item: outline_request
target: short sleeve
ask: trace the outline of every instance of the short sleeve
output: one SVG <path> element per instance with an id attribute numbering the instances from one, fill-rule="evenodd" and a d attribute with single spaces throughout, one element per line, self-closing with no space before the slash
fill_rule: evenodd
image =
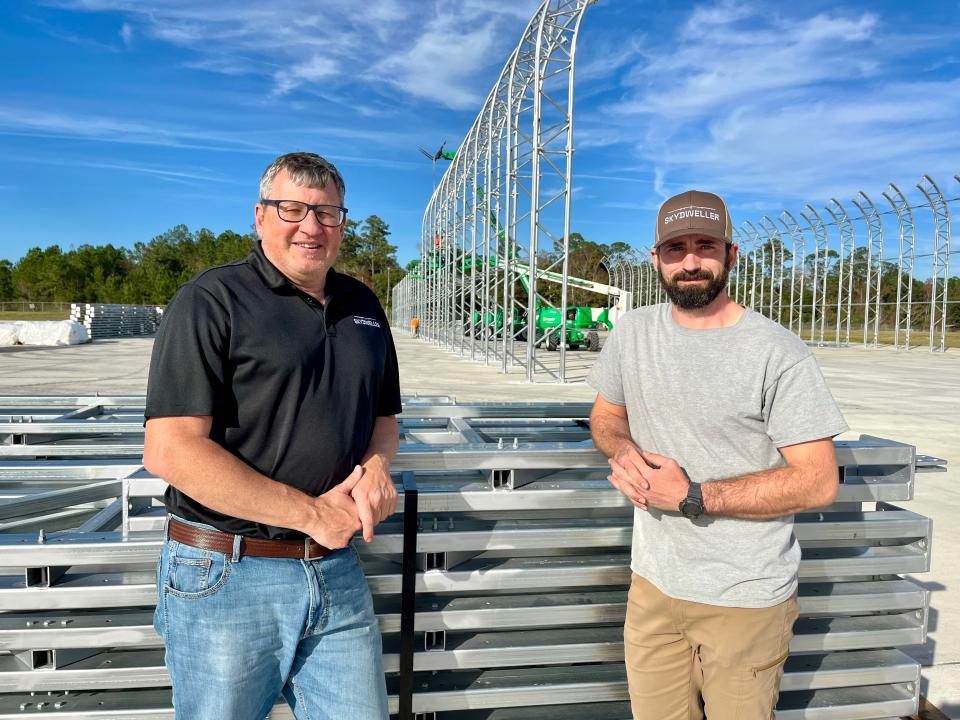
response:
<path id="1" fill-rule="evenodd" d="M 774 383 L 764 391 L 763 410 L 768 435 L 777 448 L 825 438 L 831 438 L 847 430 L 847 425 L 837 404 L 829 390 L 814 356 L 809 355 L 781 373 Z"/>
<path id="2" fill-rule="evenodd" d="M 145 413 L 146 418 L 158 416 L 212 416 L 222 398 L 225 386 L 229 332 L 227 313 L 211 294 L 193 283 L 187 283 L 177 293 L 165 312 L 153 346 L 148 383 Z"/>
<path id="3" fill-rule="evenodd" d="M 377 405 L 376 416 L 389 416 L 398 414 L 402 412 L 401 394 L 399 384 L 398 360 L 394 341 L 385 317 L 383 321 L 385 329 L 386 348 L 384 373 Z"/>
<path id="4" fill-rule="evenodd" d="M 585 382 L 597 391 L 608 402 L 618 405 L 625 406 L 626 402 L 622 380 L 619 333 L 616 327 L 608 337 Z"/>

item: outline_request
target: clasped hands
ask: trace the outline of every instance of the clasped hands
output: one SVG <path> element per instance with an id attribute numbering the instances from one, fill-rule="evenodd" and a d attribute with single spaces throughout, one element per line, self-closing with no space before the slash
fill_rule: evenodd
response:
<path id="1" fill-rule="evenodd" d="M 362 529 L 364 538 L 368 543 L 373 539 L 375 526 L 393 514 L 396 509 L 398 493 L 390 477 L 388 462 L 376 455 L 355 468 L 345 480 L 324 494 L 314 498 L 317 526 L 307 531 L 317 542 L 334 549 L 345 547 L 356 532 Z"/>
<path id="2" fill-rule="evenodd" d="M 643 510 L 653 507 L 661 510 L 676 511 L 689 490 L 690 481 L 685 472 L 674 459 L 648 451 L 642 451 L 631 443 L 625 443 L 608 461 L 612 471 L 608 478 L 612 485 L 623 494 L 637 507 Z"/>

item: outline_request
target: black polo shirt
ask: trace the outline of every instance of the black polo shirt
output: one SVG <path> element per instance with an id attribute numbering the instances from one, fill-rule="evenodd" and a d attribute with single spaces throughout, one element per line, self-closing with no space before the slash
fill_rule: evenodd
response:
<path id="1" fill-rule="evenodd" d="M 322 494 L 348 476 L 367 449 L 376 417 L 395 415 L 401 411 L 397 358 L 388 322 L 376 296 L 361 282 L 329 269 L 326 281 L 327 302 L 322 304 L 293 286 L 266 258 L 259 243 L 248 258 L 201 272 L 180 289 L 165 312 L 152 352 L 145 416 L 213 416 L 211 438 L 260 473 L 314 495 Z M 302 533 L 227 516 L 205 507 L 171 486 L 164 495 L 167 510 L 179 516 L 212 525 L 224 531 L 253 537 L 302 538 Z"/>

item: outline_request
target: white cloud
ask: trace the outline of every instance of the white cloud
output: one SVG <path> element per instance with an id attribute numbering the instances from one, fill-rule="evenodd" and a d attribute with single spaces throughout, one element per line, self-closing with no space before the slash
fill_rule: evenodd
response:
<path id="1" fill-rule="evenodd" d="M 68 114 L 35 110 L 30 107 L 0 107 L 0 133 L 29 136 L 72 138 L 103 142 L 163 146 L 236 152 L 270 153 L 271 149 L 267 145 L 251 141 L 242 134 L 222 134 L 168 125 L 152 124 L 97 115 Z"/>
<path id="2" fill-rule="evenodd" d="M 317 84 L 321 81 L 335 77 L 339 69 L 338 64 L 332 59 L 316 55 L 305 62 L 297 65 L 289 70 L 277 71 L 274 75 L 276 82 L 275 94 L 284 94 L 304 84 Z"/>
<path id="3" fill-rule="evenodd" d="M 875 75 L 880 66 L 875 47 L 878 19 L 869 12 L 850 17 L 822 14 L 806 18 L 767 17 L 742 6 L 726 3 L 717 7 L 696 9 L 676 38 L 668 38 L 634 68 L 626 80 L 633 89 L 628 99 L 611 107 L 610 112 L 629 114 L 648 114 L 681 118 L 698 116 L 713 109 L 722 108 L 745 98 L 757 99 L 760 94 L 802 88 L 825 82 L 857 80 Z M 705 18 L 723 14 L 723 21 L 710 24 Z"/>
<path id="4" fill-rule="evenodd" d="M 692 127 L 661 148 L 643 150 L 652 161 L 681 171 L 682 176 L 703 178 L 728 191 L 757 192 L 774 182 L 777 194 L 800 198 L 844 196 L 863 188 L 869 192 L 896 177 L 910 177 L 925 172 L 943 177 L 953 172 L 960 162 L 960 135 L 956 131 L 955 117 L 960 116 L 960 79 L 942 83 L 901 84 L 885 87 L 885 100 L 875 102 L 870 91 L 844 93 L 839 97 L 772 108 L 763 105 L 743 106 L 709 123 L 707 136 Z"/>
<path id="5" fill-rule="evenodd" d="M 133 26 L 129 23 L 126 22 L 122 24 L 119 34 L 123 42 L 125 47 L 129 48 L 132 46 L 133 38 Z"/>
<path id="6" fill-rule="evenodd" d="M 216 183 L 238 185 L 247 185 L 232 178 L 225 177 L 208 170 L 192 170 L 180 168 L 170 169 L 154 166 L 130 163 L 117 163 L 78 161 L 72 162 L 66 160 L 65 164 L 96 169 L 115 170 L 140 174 L 144 174 L 175 182 L 185 182 L 192 185 L 200 185 L 210 183 Z M 58 163 L 64 162 L 58 159 Z"/>
<path id="7" fill-rule="evenodd" d="M 350 88 L 358 95 L 358 82 L 379 94 L 389 87 L 442 106 L 462 109 L 477 104 L 486 94 L 501 64 L 523 29 L 522 18 L 529 19 L 539 3 L 534 0 L 488 2 L 443 0 L 413 4 L 399 0 L 370 0 L 361 4 L 348 0 L 327 0 L 320 6 L 313 0 L 236 0 L 229 4 L 173 0 L 148 5 L 135 0 L 50 0 L 61 7 L 77 11 L 122 13 L 125 21 L 122 36 L 127 44 L 136 32 L 188 49 L 197 56 L 185 63 L 191 67 L 233 75 L 266 73 L 274 79 L 273 95 L 285 95 L 298 90 L 313 91 L 326 85 Z"/>
<path id="8" fill-rule="evenodd" d="M 654 190 L 660 198 L 666 200 L 671 194 L 665 188 L 665 177 L 666 173 L 663 167 L 658 166 L 655 168 L 654 181 Z"/>
<path id="9" fill-rule="evenodd" d="M 691 38 L 701 37 L 705 34 L 715 32 L 719 26 L 732 24 L 740 20 L 750 17 L 755 11 L 747 3 L 739 3 L 732 0 L 725 0 L 714 5 L 702 5 L 695 8 L 684 24 L 683 36 Z"/>
<path id="10" fill-rule="evenodd" d="M 416 97 L 424 98 L 458 109 L 466 109 L 479 106 L 482 101 L 481 86 L 468 80 L 486 56 L 499 57 L 503 54 L 495 51 L 498 28 L 496 22 L 490 21 L 472 31 L 460 30 L 453 15 L 433 19 L 411 48 L 384 59 L 373 68 L 373 76 L 379 77 Z"/>
<path id="11" fill-rule="evenodd" d="M 848 198 L 861 189 L 877 194 L 893 178 L 918 178 L 923 171 L 949 178 L 960 165 L 960 134 L 956 130 L 956 118 L 960 116 L 960 78 L 939 79 L 914 72 L 914 59 L 951 48 L 956 40 L 956 31 L 907 35 L 875 12 L 834 9 L 828 13 L 804 14 L 804 9 L 723 2 L 694 8 L 670 33 L 645 46 L 642 58 L 622 77 L 626 92 L 617 100 L 579 120 L 578 129 L 585 126 L 589 144 L 629 144 L 646 167 L 655 169 L 653 189 L 660 195 L 689 184 L 747 196 L 813 201 L 831 197 Z"/>

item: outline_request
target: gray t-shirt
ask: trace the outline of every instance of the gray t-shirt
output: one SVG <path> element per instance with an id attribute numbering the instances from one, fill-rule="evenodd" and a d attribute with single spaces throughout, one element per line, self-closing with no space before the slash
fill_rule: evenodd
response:
<path id="1" fill-rule="evenodd" d="M 734 326 L 711 329 L 687 329 L 674 322 L 669 303 L 631 311 L 620 319 L 586 381 L 608 401 L 626 407 L 632 437 L 639 447 L 676 459 L 694 481 L 707 482 L 783 466 L 784 461 L 777 448 L 834 436 L 848 429 L 809 348 L 799 338 L 781 326 L 748 309 Z M 693 522 L 676 512 L 635 509 L 631 568 L 673 598 L 729 607 L 768 607 L 788 599 L 796 589 L 800 549 L 793 532 L 793 516 L 761 521 L 705 515 Z"/>

